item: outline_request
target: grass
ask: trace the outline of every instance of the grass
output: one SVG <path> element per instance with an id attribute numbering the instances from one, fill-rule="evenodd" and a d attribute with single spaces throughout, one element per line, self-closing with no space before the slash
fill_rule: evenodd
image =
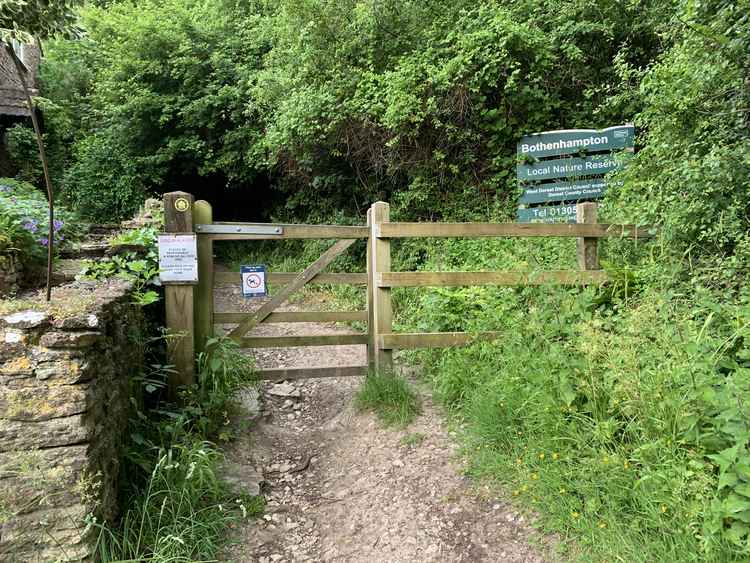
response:
<path id="1" fill-rule="evenodd" d="M 421 402 L 417 394 L 405 378 L 395 374 L 371 372 L 366 378 L 355 399 L 355 404 L 360 411 L 373 411 L 382 422 L 388 426 L 404 427 L 411 423 L 417 415 L 421 413 Z"/>
<path id="2" fill-rule="evenodd" d="M 117 523 L 103 523 L 90 516 L 88 523 L 96 538 L 96 559 L 104 563 L 118 561 L 169 563 L 213 561 L 226 541 L 226 531 L 234 522 L 262 515 L 265 504 L 263 497 L 230 494 L 218 471 L 222 455 L 212 441 L 230 439 L 227 428 L 227 416 L 236 392 L 254 381 L 253 366 L 234 344 L 224 339 L 215 339 L 209 342 L 212 352 L 198 356 L 198 383 L 184 391 L 180 406 L 158 400 L 148 408 L 133 401 L 136 411 L 131 418 L 129 432 L 131 440 L 126 449 L 121 475 L 124 480 L 121 493 L 123 507 L 122 516 Z M 159 393 L 169 369 L 156 365 L 154 371 L 136 378 L 146 396 Z"/>

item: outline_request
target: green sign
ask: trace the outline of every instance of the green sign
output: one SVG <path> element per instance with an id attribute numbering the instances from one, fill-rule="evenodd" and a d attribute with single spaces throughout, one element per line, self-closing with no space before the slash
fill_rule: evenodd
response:
<path id="1" fill-rule="evenodd" d="M 527 208 L 519 208 L 517 211 L 517 222 L 532 223 L 536 222 L 543 223 L 560 223 L 558 222 L 572 223 L 576 222 L 576 204 L 568 204 L 564 205 Z"/>
<path id="2" fill-rule="evenodd" d="M 620 155 L 608 154 L 577 158 L 567 158 L 539 161 L 532 164 L 518 164 L 517 169 L 517 178 L 521 181 L 530 181 L 563 178 L 573 178 L 604 174 L 621 169 L 624 165 L 625 155 L 630 153 Z"/>
<path id="3" fill-rule="evenodd" d="M 516 147 L 518 156 L 541 157 L 577 154 L 583 152 L 601 152 L 634 147 L 634 125 L 620 125 L 601 130 L 586 129 L 574 130 L 565 130 L 546 132 L 523 137 Z"/>
<path id="4" fill-rule="evenodd" d="M 521 204 L 545 203 L 559 201 L 582 200 L 598 198 L 602 197 L 607 188 L 614 185 L 618 187 L 624 184 L 620 181 L 612 182 L 602 179 L 585 180 L 568 182 L 561 182 L 533 185 L 526 187 L 520 200 Z"/>

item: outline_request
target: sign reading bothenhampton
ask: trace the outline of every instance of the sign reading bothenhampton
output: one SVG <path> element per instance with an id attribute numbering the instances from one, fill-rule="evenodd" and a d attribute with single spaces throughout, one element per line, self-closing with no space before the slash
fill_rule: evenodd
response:
<path id="1" fill-rule="evenodd" d="M 599 130 L 566 130 L 546 132 L 523 137 L 517 145 L 517 178 L 524 190 L 519 203 L 526 207 L 519 208 L 517 217 L 520 222 L 541 221 L 575 221 L 575 214 L 568 213 L 571 202 L 601 198 L 608 188 L 622 183 L 607 180 L 601 176 L 620 169 L 625 165 L 634 145 L 634 127 L 630 124 Z M 540 208 L 529 205 L 567 201 L 568 205 Z"/>

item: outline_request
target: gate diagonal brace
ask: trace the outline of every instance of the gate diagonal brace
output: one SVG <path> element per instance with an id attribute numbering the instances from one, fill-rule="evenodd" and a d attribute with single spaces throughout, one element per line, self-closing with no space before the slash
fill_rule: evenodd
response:
<path id="1" fill-rule="evenodd" d="M 237 342 L 250 330 L 265 319 L 294 293 L 301 288 L 331 263 L 354 243 L 357 239 L 345 239 L 337 242 L 302 272 L 276 295 L 256 311 L 248 316 L 249 317 L 227 335 Z"/>

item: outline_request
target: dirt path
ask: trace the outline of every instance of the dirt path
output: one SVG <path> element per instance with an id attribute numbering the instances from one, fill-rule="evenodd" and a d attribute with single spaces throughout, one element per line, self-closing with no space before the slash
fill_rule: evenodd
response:
<path id="1" fill-rule="evenodd" d="M 477 488 L 463 475 L 462 461 L 455 455 L 457 446 L 428 394 L 422 392 L 424 413 L 406 430 L 385 429 L 374 415 L 356 413 L 351 403 L 362 378 L 331 378 L 284 384 L 264 383 L 261 391 L 262 417 L 232 444 L 226 456 L 239 480 L 263 479 L 267 506 L 266 516 L 235 531 L 236 543 L 228 549 L 224 560 L 240 562 L 450 562 L 534 562 L 547 560 L 546 552 L 528 522 L 505 502 L 493 497 L 486 488 Z M 256 350 L 254 354 L 260 367 L 285 367 L 355 365 L 366 364 L 364 345 Z M 331 323 L 289 323 L 260 326 L 250 334 L 264 335 L 349 333 Z M 217 291 L 217 311 L 257 306 L 257 302 L 243 302 L 232 287 Z M 284 310 L 298 310 L 305 307 L 289 306 Z"/>

